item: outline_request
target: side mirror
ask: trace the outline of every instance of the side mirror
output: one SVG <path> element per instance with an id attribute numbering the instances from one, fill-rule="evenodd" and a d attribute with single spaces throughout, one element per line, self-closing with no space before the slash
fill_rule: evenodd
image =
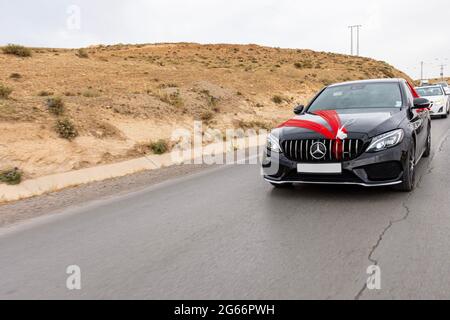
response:
<path id="1" fill-rule="evenodd" d="M 431 102 L 427 99 L 423 98 L 417 98 L 415 99 L 414 100 L 414 107 L 413 105 L 412 109 L 426 109 L 430 107 L 431 106 Z"/>
<path id="2" fill-rule="evenodd" d="M 300 105 L 294 108 L 294 114 L 298 115 L 302 114 L 305 108 L 303 105 Z"/>

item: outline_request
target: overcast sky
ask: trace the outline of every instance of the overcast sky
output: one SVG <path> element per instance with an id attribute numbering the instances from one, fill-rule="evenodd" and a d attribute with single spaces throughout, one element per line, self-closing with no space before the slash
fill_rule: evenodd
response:
<path id="1" fill-rule="evenodd" d="M 80 47 L 95 44 L 172 42 L 227 43 L 248 43 L 289 48 L 304 48 L 341 53 L 350 53 L 350 32 L 347 26 L 353 24 L 362 24 L 361 37 L 361 55 L 387 61 L 417 79 L 420 75 L 420 61 L 425 60 L 425 77 L 439 77 L 439 64 L 443 62 L 450 72 L 450 1 L 446 0 L 294 0 L 93 0 L 0 0 L 0 45 L 15 43 L 31 46 L 56 47 Z"/>

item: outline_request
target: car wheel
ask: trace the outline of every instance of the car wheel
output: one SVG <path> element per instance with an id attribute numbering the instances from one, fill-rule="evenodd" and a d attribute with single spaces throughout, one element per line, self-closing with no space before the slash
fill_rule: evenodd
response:
<path id="1" fill-rule="evenodd" d="M 431 147 L 432 143 L 431 132 L 431 128 L 429 128 L 429 131 L 427 141 L 426 149 L 423 155 L 424 158 L 428 158 L 431 154 Z"/>
<path id="2" fill-rule="evenodd" d="M 396 188 L 401 191 L 406 192 L 410 192 L 414 189 L 415 185 L 415 147 L 414 143 L 413 143 L 408 153 L 407 158 L 408 156 L 407 166 L 404 171 L 403 176 L 402 183 L 397 186 Z"/>
<path id="3" fill-rule="evenodd" d="M 272 186 L 277 189 L 288 189 L 293 187 L 293 184 L 291 183 L 287 183 L 281 184 L 271 183 Z"/>

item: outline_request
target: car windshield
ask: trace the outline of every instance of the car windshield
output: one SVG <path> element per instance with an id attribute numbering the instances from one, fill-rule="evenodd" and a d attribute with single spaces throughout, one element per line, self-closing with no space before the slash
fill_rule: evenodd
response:
<path id="1" fill-rule="evenodd" d="M 354 109 L 377 108 L 402 108 L 402 97 L 399 84 L 397 83 L 355 83 L 329 87 L 325 89 L 316 99 L 311 105 L 307 111 L 310 112 L 325 110 Z"/>
<path id="2" fill-rule="evenodd" d="M 430 87 L 420 88 L 416 88 L 416 90 L 419 94 L 419 95 L 423 97 L 432 96 L 437 96 L 445 94 L 443 92 L 443 91 L 442 87 L 438 86 L 434 87 Z"/>

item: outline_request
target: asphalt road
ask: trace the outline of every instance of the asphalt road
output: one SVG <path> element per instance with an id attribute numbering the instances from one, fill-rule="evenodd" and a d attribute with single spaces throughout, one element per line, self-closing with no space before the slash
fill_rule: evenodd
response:
<path id="1" fill-rule="evenodd" d="M 420 163 L 418 188 L 411 194 L 399 193 L 388 189 L 365 189 L 358 187 L 300 186 L 293 190 L 276 190 L 262 180 L 257 166 L 242 165 L 222 167 L 157 185 L 111 200 L 104 200 L 69 208 L 59 214 L 37 219 L 12 228 L 0 228 L 0 299 L 108 299 L 113 298 L 138 299 L 351 299 L 450 298 L 450 165 L 450 139 L 445 139 L 450 127 L 450 120 L 434 120 L 433 124 L 434 158 Z M 69 291 L 66 287 L 66 267 L 70 265 L 80 265 L 82 290 Z M 367 277 L 366 270 L 373 263 L 381 267 L 381 290 L 364 290 Z"/>

